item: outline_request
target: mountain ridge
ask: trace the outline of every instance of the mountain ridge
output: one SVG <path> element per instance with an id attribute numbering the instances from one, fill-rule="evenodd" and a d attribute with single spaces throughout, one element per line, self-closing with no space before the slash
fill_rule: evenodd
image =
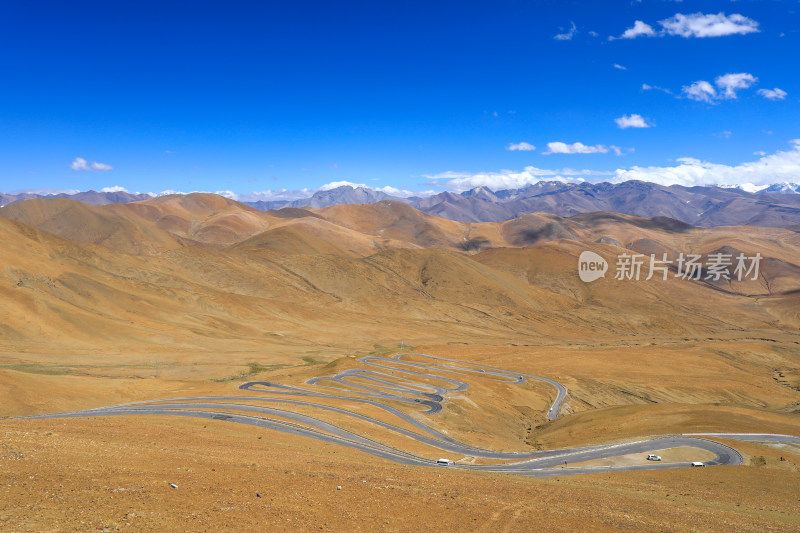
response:
<path id="1" fill-rule="evenodd" d="M 780 183 L 750 191 L 742 187 L 661 185 L 650 182 L 631 180 L 615 184 L 607 182 L 592 183 L 586 182 L 572 183 L 553 181 L 540 181 L 518 189 L 492 190 L 482 185 L 461 193 L 446 191 L 426 197 L 400 197 L 367 187 L 346 185 L 319 191 L 304 199 L 270 201 L 240 201 L 240 203 L 261 211 L 272 211 L 286 208 L 297 209 L 318 209 L 338 205 L 371 204 L 387 200 L 405 203 L 431 215 L 459 222 L 499 222 L 511 220 L 530 213 L 541 212 L 567 217 L 586 212 L 609 211 L 644 217 L 664 216 L 697 226 L 743 225 L 781 227 L 800 224 L 800 184 Z M 17 195 L 0 194 L 0 207 L 34 198 L 67 198 L 98 206 L 114 203 L 133 203 L 155 198 L 148 194 L 89 191 L 75 194 L 39 195 L 28 193 Z"/>

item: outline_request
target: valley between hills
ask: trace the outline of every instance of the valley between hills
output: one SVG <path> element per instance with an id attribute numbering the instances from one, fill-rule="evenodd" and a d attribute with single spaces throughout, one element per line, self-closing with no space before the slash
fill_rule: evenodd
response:
<path id="1" fill-rule="evenodd" d="M 315 390 L 307 381 L 349 373 L 355 377 L 313 406 L 296 404 L 291 411 L 431 462 L 442 455 L 436 448 L 366 422 L 363 416 L 415 432 L 417 422 L 450 439 L 487 451 L 526 453 L 638 441 L 657 435 L 763 433 L 800 436 L 800 234 L 796 227 L 694 226 L 666 217 L 645 218 L 609 212 L 583 213 L 568 217 L 533 212 L 505 222 L 460 222 L 437 218 L 398 201 L 261 211 L 220 196 L 196 193 L 98 207 L 67 199 L 31 199 L 0 208 L 0 447 L 0 530 L 240 530 L 268 523 L 277 530 L 515 530 L 545 526 L 552 531 L 639 529 L 658 531 L 790 531 L 800 527 L 800 446 L 708 437 L 739 452 L 743 464 L 700 468 L 664 468 L 536 478 L 466 467 L 497 464 L 494 459 L 449 453 L 455 468 L 401 465 L 357 450 L 291 433 L 231 423 L 231 407 L 214 407 L 215 420 L 162 415 L 17 419 L 163 399 L 242 396 L 241 383 L 256 381 Z M 556 417 L 547 417 L 557 390 L 534 378 L 513 383 L 482 373 L 438 368 L 412 382 L 396 364 L 379 387 L 399 396 L 380 401 L 410 417 L 404 421 L 371 403 L 347 404 L 361 419 L 334 410 L 374 385 L 363 373 L 365 356 L 389 359 L 409 351 L 556 381 L 568 390 Z M 681 254 L 762 256 L 758 273 L 745 279 L 682 279 L 673 268 L 648 280 L 646 261 L 640 279 L 615 279 L 615 262 L 621 254 L 664 257 L 675 264 Z M 604 278 L 586 284 L 578 276 L 579 255 L 591 250 L 610 264 Z M 584 462 L 590 468 L 644 467 L 646 454 L 630 453 Z M 448 389 L 434 415 L 406 400 L 417 390 Z M 666 464 L 713 460 L 696 448 L 658 449 Z M 465 382 L 467 389 L 441 386 L 448 379 Z M 283 425 L 299 421 L 275 415 Z"/>

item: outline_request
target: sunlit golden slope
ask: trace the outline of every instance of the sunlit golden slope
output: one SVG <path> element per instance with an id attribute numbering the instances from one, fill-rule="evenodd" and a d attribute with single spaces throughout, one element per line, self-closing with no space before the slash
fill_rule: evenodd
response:
<path id="1" fill-rule="evenodd" d="M 276 220 L 266 213 L 218 195 L 202 193 L 194 193 L 186 195 L 171 195 L 123 205 L 140 216 L 155 223 L 158 227 L 190 239 L 217 246 L 225 246 L 239 242 L 271 227 Z"/>
<path id="2" fill-rule="evenodd" d="M 162 230 L 140 217 L 123 204 L 110 204 L 102 208 L 67 199 L 36 199 L 9 205 L 0 210 L 2 217 L 18 221 L 73 241 L 103 245 L 108 248 L 133 254 L 137 254 L 160 249 L 176 248 L 182 246 L 182 239 L 173 233 Z"/>
<path id="3" fill-rule="evenodd" d="M 412 335 L 422 339 L 466 340 L 523 338 L 550 339 L 593 339 L 623 335 L 706 335 L 722 331 L 769 330 L 784 331 L 798 328 L 800 238 L 795 231 L 766 228 L 693 228 L 665 219 L 645 219 L 602 212 L 565 219 L 537 213 L 500 224 L 464 224 L 436 218 L 397 202 L 263 213 L 216 195 L 192 194 L 96 208 L 65 200 L 35 200 L 0 209 L 0 235 L 8 250 L 0 259 L 0 284 L 3 345 L 94 347 L 116 345 L 197 347 L 206 350 L 254 349 L 267 343 L 370 343 Z M 758 280 L 739 283 L 678 280 L 614 281 L 614 258 L 621 253 L 667 253 L 758 252 L 765 257 Z M 583 250 L 594 250 L 612 264 L 606 278 L 586 285 L 577 278 L 577 258 Z"/>

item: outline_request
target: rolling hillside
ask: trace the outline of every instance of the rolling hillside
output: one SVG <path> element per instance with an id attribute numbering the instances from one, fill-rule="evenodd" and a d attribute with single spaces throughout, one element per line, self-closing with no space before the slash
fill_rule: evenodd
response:
<path id="1" fill-rule="evenodd" d="M 253 349 L 267 344 L 296 343 L 367 346 L 386 340 L 412 336 L 453 341 L 521 338 L 545 341 L 674 335 L 700 336 L 753 329 L 781 332 L 797 330 L 800 304 L 800 233 L 785 229 L 741 227 L 698 228 L 663 217 L 648 219 L 612 213 L 581 214 L 568 219 L 540 213 L 501 223 L 460 223 L 434 217 L 395 201 L 265 213 L 218 196 L 198 194 L 95 207 L 63 199 L 25 201 L 0 209 L 0 236 L 10 249 L 0 260 L 3 325 L 0 347 L 8 352 L 24 347 L 75 349 L 116 346 L 121 341 L 142 351 L 167 345 L 182 349 Z M 676 279 L 672 270 L 668 280 L 614 280 L 614 258 L 623 253 L 709 254 L 722 251 L 764 256 L 759 279 L 740 282 Z M 587 285 L 577 278 L 577 258 L 583 250 L 594 250 L 611 264 L 606 278 Z"/>

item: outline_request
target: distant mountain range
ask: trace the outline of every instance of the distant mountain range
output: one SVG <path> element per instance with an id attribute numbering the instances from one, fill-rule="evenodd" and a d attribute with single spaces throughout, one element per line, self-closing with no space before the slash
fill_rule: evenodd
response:
<path id="1" fill-rule="evenodd" d="M 497 221 L 509 220 L 530 212 L 544 212 L 566 217 L 588 212 L 607 211 L 646 217 L 665 216 L 698 226 L 744 225 L 767 226 L 786 226 L 800 223 L 800 194 L 795 193 L 800 187 L 792 184 L 779 191 L 746 192 L 738 188 L 666 186 L 640 181 L 628 181 L 619 184 L 603 183 L 579 183 L 540 182 L 520 189 L 494 192 L 485 188 L 478 188 L 459 194 L 446 192 L 412 202 L 418 209 L 440 217 L 464 222 Z"/>
<path id="2" fill-rule="evenodd" d="M 398 198 L 375 190 L 345 186 L 315 193 L 312 197 L 286 202 L 243 202 L 253 207 L 264 210 L 307 207 L 320 208 L 341 204 L 370 203 L 388 199 L 405 202 L 422 211 L 439 217 L 462 222 L 503 222 L 536 211 L 567 217 L 586 212 L 609 211 L 645 217 L 664 216 L 699 226 L 747 225 L 762 226 L 783 226 L 800 224 L 800 185 L 787 183 L 774 185 L 756 192 L 749 192 L 736 187 L 704 187 L 664 186 L 648 182 L 630 181 L 617 184 L 604 183 L 566 183 L 550 181 L 542 181 L 522 188 L 494 191 L 482 186 L 462 193 L 444 192 L 427 197 Z"/>
<path id="3" fill-rule="evenodd" d="M 757 192 L 764 193 L 791 193 L 800 194 L 800 184 L 796 184 L 792 183 L 784 182 L 785 183 L 773 184 Z"/>
<path id="4" fill-rule="evenodd" d="M 96 206 L 105 205 L 113 203 L 126 203 L 144 200 L 154 197 L 149 193 L 139 194 L 134 194 L 123 191 L 109 192 L 99 192 L 91 190 L 90 191 L 80 192 L 72 194 L 67 193 L 49 194 L 28 193 L 12 194 L 0 193 L 0 207 L 26 200 L 45 198 L 66 198 Z"/>
<path id="5" fill-rule="evenodd" d="M 551 181 L 542 181 L 519 189 L 493 191 L 483 186 L 461 193 L 445 192 L 427 197 L 400 198 L 370 188 L 345 186 L 317 192 L 310 197 L 289 201 L 259 201 L 242 203 L 263 211 L 287 208 L 320 208 L 345 204 L 367 204 L 388 200 L 404 202 L 426 213 L 459 222 L 503 222 L 537 211 L 567 217 L 586 212 L 609 211 L 644 217 L 666 216 L 696 226 L 746 225 L 776 227 L 800 224 L 800 185 L 793 183 L 776 184 L 751 193 L 739 187 L 697 186 L 664 186 L 648 182 L 630 181 L 617 184 L 607 183 L 566 183 Z M 0 206 L 28 199 L 56 197 L 73 199 L 93 205 L 131 202 L 151 198 L 150 194 L 133 194 L 125 192 L 101 192 L 89 191 L 75 194 L 43 195 L 30 194 L 14 195 L 0 194 Z"/>

